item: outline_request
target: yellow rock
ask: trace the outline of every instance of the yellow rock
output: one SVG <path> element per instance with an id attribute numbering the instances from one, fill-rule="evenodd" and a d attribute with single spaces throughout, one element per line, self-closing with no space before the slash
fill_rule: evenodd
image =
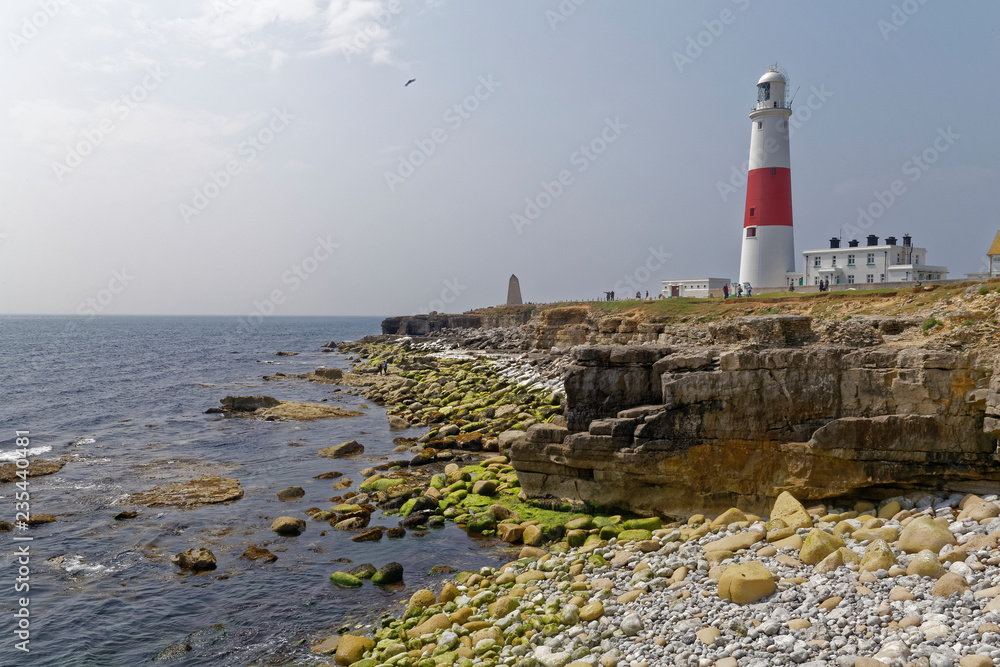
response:
<path id="1" fill-rule="evenodd" d="M 818 608 L 823 611 L 828 611 L 838 606 L 843 600 L 843 598 L 839 596 L 833 596 L 828 598 L 819 604 Z"/>
<path id="2" fill-rule="evenodd" d="M 632 602 L 642 595 L 643 591 L 639 589 L 634 589 L 636 590 L 629 591 L 617 597 L 617 602 L 625 604 Z"/>
<path id="3" fill-rule="evenodd" d="M 704 552 L 717 551 L 729 551 L 733 552 L 748 548 L 764 539 L 764 533 L 753 531 L 748 531 L 735 534 L 707 543 L 703 548 Z"/>
<path id="4" fill-rule="evenodd" d="M 714 627 L 710 626 L 706 626 L 696 632 L 696 636 L 703 644 L 712 645 L 721 634 L 721 631 Z"/>
<path id="5" fill-rule="evenodd" d="M 727 526 L 732 523 L 747 521 L 746 515 L 740 510 L 736 508 L 731 508 L 712 521 L 712 526 Z"/>
<path id="6" fill-rule="evenodd" d="M 793 535 L 787 538 L 773 542 L 771 545 L 779 549 L 789 548 L 791 549 L 798 550 L 802 548 L 803 544 L 803 538 L 799 535 Z"/>
<path id="7" fill-rule="evenodd" d="M 790 630 L 796 630 L 807 629 L 812 626 L 811 622 L 805 619 L 800 619 L 794 618 L 789 620 L 787 624 Z"/>
<path id="8" fill-rule="evenodd" d="M 687 525 L 692 526 L 699 525 L 705 522 L 705 514 L 695 514 L 690 517 L 687 522 Z"/>
<path id="9" fill-rule="evenodd" d="M 895 527 L 887 526 L 888 527 L 870 528 L 863 528 L 852 533 L 851 537 L 858 541 L 881 539 L 889 543 L 895 542 L 899 536 L 899 532 Z"/>
<path id="10" fill-rule="evenodd" d="M 429 634 L 439 630 L 450 628 L 452 624 L 451 618 L 448 614 L 440 613 L 433 616 L 423 623 L 407 631 L 407 637 L 412 638 L 416 638 L 425 634 Z"/>
<path id="11" fill-rule="evenodd" d="M 902 509 L 898 501 L 891 501 L 885 505 L 878 511 L 877 516 L 880 518 L 887 519 L 891 518 L 898 513 Z"/>
<path id="12" fill-rule="evenodd" d="M 768 531 L 766 535 L 767 541 L 771 543 L 790 537 L 796 534 L 796 530 L 788 526 L 781 528 L 776 528 Z"/>
<path id="13" fill-rule="evenodd" d="M 453 612 L 450 617 L 451 622 L 460 625 L 462 625 L 467 622 L 470 617 L 475 614 L 474 610 L 468 607 L 462 607 Z"/>
<path id="14" fill-rule="evenodd" d="M 777 549 L 772 545 L 768 545 L 767 547 L 762 547 L 755 552 L 755 555 L 759 558 L 771 557 L 777 555 Z"/>
<path id="15" fill-rule="evenodd" d="M 896 559 L 887 543 L 882 540 L 876 540 L 868 545 L 861 560 L 860 569 L 865 572 L 874 572 L 880 569 L 889 570 L 892 566 L 897 564 Z"/>
<path id="16" fill-rule="evenodd" d="M 954 594 L 961 594 L 970 589 L 969 585 L 963 577 L 957 574 L 949 572 L 941 576 L 935 584 L 932 590 L 932 595 L 939 597 L 949 597 Z"/>
<path id="17" fill-rule="evenodd" d="M 595 620 L 601 617 L 604 613 L 604 608 L 601 601 L 594 601 L 584 606 L 580 611 L 580 620 L 586 622 Z"/>
<path id="18" fill-rule="evenodd" d="M 719 580 L 718 593 L 721 598 L 728 599 L 737 604 L 746 604 L 755 602 L 774 593 L 776 587 L 773 576 L 760 561 L 753 560 L 738 565 L 734 565 L 726 569 Z"/>
<path id="19" fill-rule="evenodd" d="M 832 534 L 839 537 L 846 535 L 851 535 L 856 529 L 854 525 L 845 520 L 842 520 L 836 524 L 832 530 Z"/>
<path id="20" fill-rule="evenodd" d="M 495 626 L 491 626 L 486 628 L 478 630 L 471 635 L 471 642 L 473 647 L 484 639 L 492 639 L 498 646 L 502 646 L 505 644 L 501 628 Z"/>
<path id="21" fill-rule="evenodd" d="M 771 510 L 770 519 L 781 519 L 790 527 L 795 529 L 802 528 L 808 528 L 813 526 L 813 518 L 806 510 L 802 504 L 792 496 L 789 492 L 786 491 L 781 493 L 775 501 L 774 505 Z"/>
<path id="22" fill-rule="evenodd" d="M 815 565 L 821 561 L 836 550 L 845 546 L 845 544 L 843 540 L 819 529 L 814 528 L 807 536 L 800 550 L 799 557 L 802 562 L 806 564 Z"/>
<path id="23" fill-rule="evenodd" d="M 516 575 L 515 580 L 517 584 L 523 584 L 532 581 L 544 580 L 546 577 L 544 572 L 536 570 L 529 570 L 520 574 Z"/>
<path id="24" fill-rule="evenodd" d="M 967 655 L 960 658 L 959 663 L 960 667 L 993 667 L 994 663 L 993 659 L 984 655 Z"/>
<path id="25" fill-rule="evenodd" d="M 341 638 L 336 650 L 335 659 L 338 665 L 350 665 L 362 659 L 365 652 L 375 646 L 375 642 L 369 638 L 344 634 Z"/>
<path id="26" fill-rule="evenodd" d="M 906 572 L 907 575 L 925 576 L 937 579 L 941 577 L 946 571 L 940 562 L 937 556 L 934 552 L 925 549 L 915 555 L 907 567 Z"/>
<path id="27" fill-rule="evenodd" d="M 942 547 L 948 544 L 956 545 L 956 539 L 949 529 L 927 516 L 920 516 L 909 523 L 904 528 L 899 538 L 898 546 L 906 553 L 916 553 L 926 548 L 935 553 L 939 553 Z"/>
<path id="28" fill-rule="evenodd" d="M 822 574 L 836 570 L 837 568 L 850 563 L 857 563 L 861 560 L 852 550 L 846 547 L 842 547 L 827 556 L 814 567 L 814 572 L 818 574 Z"/>
<path id="29" fill-rule="evenodd" d="M 913 600 L 916 598 L 909 589 L 901 586 L 894 586 L 890 592 L 889 599 L 892 601 L 904 601 Z"/>
<path id="30" fill-rule="evenodd" d="M 688 566 L 681 566 L 674 571 L 670 578 L 671 583 L 674 583 L 682 581 L 686 578 L 689 571 Z"/>
<path id="31" fill-rule="evenodd" d="M 415 592 L 410 599 L 404 617 L 407 618 L 419 608 L 424 608 L 432 606 L 437 602 L 437 598 L 432 591 L 424 589 Z"/>

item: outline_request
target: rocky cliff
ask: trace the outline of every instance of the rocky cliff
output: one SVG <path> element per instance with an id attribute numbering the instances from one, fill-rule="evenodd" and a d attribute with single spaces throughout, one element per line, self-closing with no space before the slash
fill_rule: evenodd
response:
<path id="1" fill-rule="evenodd" d="M 649 513 L 682 514 L 693 509 L 737 507 L 763 512 L 784 489 L 806 499 L 892 496 L 916 488 L 996 493 L 1000 487 L 996 437 L 1000 427 L 1000 363 L 994 348 L 932 339 L 927 342 L 892 340 L 921 320 L 865 321 L 818 320 L 799 316 L 766 316 L 733 319 L 705 326 L 706 340 L 700 344 L 589 346 L 572 349 L 573 363 L 565 374 L 567 430 L 560 432 L 550 427 L 514 445 L 510 455 L 526 495 L 576 499 Z M 557 345 L 574 335 L 566 332 L 546 341 Z M 569 319 L 558 330 L 571 333 Z"/>

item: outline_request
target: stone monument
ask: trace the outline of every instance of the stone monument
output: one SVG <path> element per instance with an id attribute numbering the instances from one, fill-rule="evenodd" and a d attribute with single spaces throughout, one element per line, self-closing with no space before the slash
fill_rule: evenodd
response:
<path id="1" fill-rule="evenodd" d="M 515 274 L 510 277 L 506 305 L 520 305 L 523 303 L 518 279 Z"/>

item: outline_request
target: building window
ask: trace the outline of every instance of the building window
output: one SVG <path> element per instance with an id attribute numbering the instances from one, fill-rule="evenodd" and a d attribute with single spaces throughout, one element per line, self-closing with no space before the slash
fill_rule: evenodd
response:
<path id="1" fill-rule="evenodd" d="M 814 262 L 813 267 L 817 268 L 821 267 L 821 258 L 822 257 L 818 256 L 814 258 Z"/>
<path id="2" fill-rule="evenodd" d="M 855 264 L 855 255 L 851 254 L 848 255 L 847 265 L 850 266 L 854 266 Z"/>
<path id="3" fill-rule="evenodd" d="M 872 274 L 867 274 L 866 277 L 866 282 L 869 283 L 873 283 L 874 281 L 874 275 Z"/>
<path id="4" fill-rule="evenodd" d="M 754 227 L 749 227 L 747 228 L 746 229 L 746 238 L 754 238 L 756 235 L 756 228 Z"/>
<path id="5" fill-rule="evenodd" d="M 818 285 L 819 283 L 819 277 L 814 277 L 814 285 Z"/>
<path id="6" fill-rule="evenodd" d="M 885 282 L 885 274 L 883 273 L 884 274 L 880 274 L 880 282 Z"/>
<path id="7" fill-rule="evenodd" d="M 867 264 L 870 265 L 874 265 L 875 261 L 875 254 L 873 253 L 867 253 Z"/>
<path id="8" fill-rule="evenodd" d="M 854 277 L 855 278 L 853 274 L 849 274 L 847 278 L 848 278 L 847 282 L 852 285 L 855 281 Z"/>
<path id="9" fill-rule="evenodd" d="M 831 267 L 836 267 L 837 265 L 837 258 L 836 256 L 832 256 Z"/>
<path id="10" fill-rule="evenodd" d="M 897 253 L 896 262 L 898 264 L 902 263 L 901 262 L 901 254 L 899 253 Z"/>

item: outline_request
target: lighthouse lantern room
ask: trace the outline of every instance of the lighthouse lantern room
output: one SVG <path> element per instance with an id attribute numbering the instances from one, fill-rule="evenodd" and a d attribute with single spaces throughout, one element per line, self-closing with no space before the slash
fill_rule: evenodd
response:
<path id="1" fill-rule="evenodd" d="M 794 271 L 794 243 L 793 238 L 788 119 L 793 114 L 786 98 L 787 76 L 776 66 L 769 69 L 757 82 L 757 103 L 751 110 L 751 142 L 739 280 L 755 288 L 783 288 L 787 281 L 786 273 Z"/>

